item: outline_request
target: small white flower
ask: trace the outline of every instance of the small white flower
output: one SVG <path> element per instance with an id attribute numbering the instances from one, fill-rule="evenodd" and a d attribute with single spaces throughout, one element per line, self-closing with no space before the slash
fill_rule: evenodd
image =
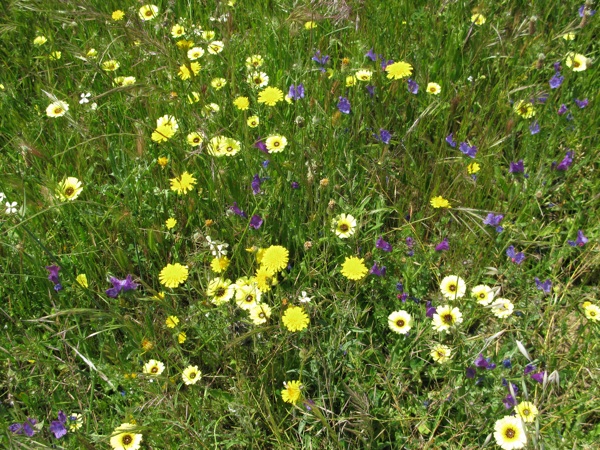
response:
<path id="1" fill-rule="evenodd" d="M 5 213 L 8 214 L 13 214 L 17 212 L 17 202 L 11 202 L 13 203 L 7 202 L 4 204 L 6 205 L 6 209 Z"/>
<path id="2" fill-rule="evenodd" d="M 2 192 L 0 192 L 0 202 L 3 202 L 4 201 L 6 197 L 4 193 Z"/>
<path id="3" fill-rule="evenodd" d="M 299 301 L 302 303 L 307 303 L 311 301 L 311 297 L 308 297 L 306 292 L 304 291 L 302 291 L 300 296 L 299 297 Z"/>
<path id="4" fill-rule="evenodd" d="M 87 92 L 89 93 L 83 93 L 79 96 L 81 97 L 79 101 L 80 104 L 84 104 L 89 103 L 89 98 L 91 97 L 91 93 Z"/>
<path id="5" fill-rule="evenodd" d="M 95 102 L 90 105 L 92 106 L 90 106 L 92 110 L 96 110 L 98 106 L 96 102 Z"/>

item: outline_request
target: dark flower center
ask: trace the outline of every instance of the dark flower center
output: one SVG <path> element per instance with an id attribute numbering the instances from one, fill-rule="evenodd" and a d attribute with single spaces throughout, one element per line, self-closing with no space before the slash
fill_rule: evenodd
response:
<path id="1" fill-rule="evenodd" d="M 225 293 L 225 289 L 223 288 L 219 288 L 216 292 L 216 296 L 219 297 L 223 296 Z"/>
<path id="2" fill-rule="evenodd" d="M 339 226 L 339 230 L 343 232 L 347 232 L 349 230 L 349 226 L 346 224 L 340 224 Z"/>
<path id="3" fill-rule="evenodd" d="M 57 114 L 59 114 L 63 112 L 63 109 L 60 107 L 58 107 L 54 109 L 54 113 Z"/>
<path id="4" fill-rule="evenodd" d="M 66 196 L 70 196 L 74 194 L 74 189 L 73 187 L 69 187 L 65 189 L 65 194 Z"/>
<path id="5" fill-rule="evenodd" d="M 254 297 L 252 295 L 248 295 L 245 300 L 249 303 L 250 303 L 254 301 Z"/>
<path id="6" fill-rule="evenodd" d="M 581 65 L 580 64 L 578 61 L 574 60 L 572 64 L 573 66 L 573 67 L 577 68 Z"/>
<path id="7" fill-rule="evenodd" d="M 191 379 L 194 379 L 196 376 L 197 375 L 196 372 L 192 372 L 187 376 Z"/>
<path id="8" fill-rule="evenodd" d="M 486 297 L 486 294 L 482 292 L 482 294 L 481 292 L 479 296 L 482 300 L 483 299 Z"/>
<path id="9" fill-rule="evenodd" d="M 523 415 L 527 416 L 530 415 L 530 410 L 528 409 L 524 409 L 523 411 Z"/>
<path id="10" fill-rule="evenodd" d="M 264 319 L 266 317 L 264 312 L 261 312 L 258 314 L 259 318 Z"/>
<path id="11" fill-rule="evenodd" d="M 400 319 L 396 321 L 396 325 L 399 327 L 404 327 L 405 323 L 403 319 Z"/>
<path id="12" fill-rule="evenodd" d="M 276 147 L 280 146 L 280 142 L 279 141 L 275 141 L 273 144 L 274 147 Z"/>
<path id="13" fill-rule="evenodd" d="M 447 324 L 452 324 L 453 322 L 453 316 L 450 314 L 446 314 L 442 316 L 442 318 L 443 322 Z"/>
<path id="14" fill-rule="evenodd" d="M 149 17 L 153 15 L 153 12 L 151 10 L 147 10 L 145 13 L 146 16 Z"/>
<path id="15" fill-rule="evenodd" d="M 200 138 L 196 137 L 193 139 L 194 144 L 195 143 L 199 143 L 200 142 Z"/>
<path id="16" fill-rule="evenodd" d="M 514 438 L 516 434 L 515 430 L 511 428 L 508 428 L 505 432 L 506 437 L 510 439 Z"/>
<path id="17" fill-rule="evenodd" d="M 590 316 L 594 317 L 595 315 L 596 317 L 596 313 L 595 311 L 591 311 L 589 312 Z"/>
<path id="18" fill-rule="evenodd" d="M 155 366 L 151 368 L 151 373 L 157 373 L 158 371 L 158 367 Z"/>
<path id="19" fill-rule="evenodd" d="M 124 445 L 128 445 L 132 443 L 133 441 L 133 439 L 131 435 L 129 434 L 127 434 L 122 437 L 122 442 Z"/>
<path id="20" fill-rule="evenodd" d="M 255 84 L 260 84 L 262 83 L 262 79 L 258 77 L 254 79 Z"/>
<path id="21" fill-rule="evenodd" d="M 456 291 L 457 287 L 456 285 L 452 284 L 450 285 L 449 285 L 448 289 L 453 292 Z"/>

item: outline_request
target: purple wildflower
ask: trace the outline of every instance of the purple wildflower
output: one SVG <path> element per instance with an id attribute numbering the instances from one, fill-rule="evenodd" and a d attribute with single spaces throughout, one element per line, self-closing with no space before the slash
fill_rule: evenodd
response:
<path id="1" fill-rule="evenodd" d="M 475 360 L 474 363 L 476 367 L 481 368 L 488 370 L 492 370 L 496 368 L 496 364 L 492 362 L 490 358 L 484 358 L 481 352 Z"/>
<path id="2" fill-rule="evenodd" d="M 416 81 L 415 81 L 410 78 L 407 81 L 408 91 L 412 94 L 417 94 L 419 90 L 419 86 Z"/>
<path id="3" fill-rule="evenodd" d="M 549 96 L 548 94 L 542 94 L 538 97 L 537 98 L 537 102 L 541 104 L 545 104 L 546 103 Z"/>
<path id="4" fill-rule="evenodd" d="M 314 55 L 311 59 L 321 65 L 323 65 L 327 64 L 330 58 L 329 55 L 321 56 L 321 51 L 319 50 L 317 50 Z"/>
<path id="5" fill-rule="evenodd" d="M 128 274 L 125 279 L 121 280 L 115 277 L 110 277 L 110 281 L 113 285 L 113 287 L 105 291 L 107 296 L 114 298 L 118 296 L 120 292 L 126 292 L 131 290 L 135 290 L 138 286 L 138 284 L 133 282 L 131 274 Z"/>
<path id="6" fill-rule="evenodd" d="M 524 375 L 526 375 L 534 371 L 535 371 L 536 367 L 535 365 L 529 364 L 524 368 Z"/>
<path id="7" fill-rule="evenodd" d="M 255 174 L 251 183 L 251 187 L 253 191 L 253 194 L 256 195 L 261 193 L 261 184 L 262 180 L 260 178 L 258 174 Z"/>
<path id="8" fill-rule="evenodd" d="M 407 293 L 403 293 L 401 294 L 397 294 L 397 298 L 403 302 L 404 303 L 405 303 L 408 297 L 408 295 Z"/>
<path id="9" fill-rule="evenodd" d="M 529 128 L 531 135 L 534 135 L 540 132 L 540 126 L 538 122 L 537 121 L 533 121 L 529 127 Z"/>
<path id="10" fill-rule="evenodd" d="M 377 59 L 377 57 L 375 53 L 373 48 L 372 48 L 364 55 L 373 61 L 374 63 Z"/>
<path id="11" fill-rule="evenodd" d="M 515 250 L 514 246 L 510 245 L 506 251 L 506 255 L 510 258 L 513 263 L 517 264 L 521 264 L 525 258 L 525 255 L 521 252 L 516 253 Z"/>
<path id="12" fill-rule="evenodd" d="M 263 219 L 258 215 L 256 214 L 252 216 L 252 217 L 250 220 L 249 226 L 254 229 L 258 230 L 262 225 L 263 223 Z"/>
<path id="13" fill-rule="evenodd" d="M 446 238 L 444 238 L 440 243 L 435 246 L 435 251 L 440 252 L 444 251 L 449 250 L 449 246 L 448 239 Z"/>
<path id="14" fill-rule="evenodd" d="M 431 301 L 427 301 L 426 304 L 426 317 L 431 318 L 433 318 L 433 316 L 436 312 L 436 307 L 433 307 Z"/>
<path id="15" fill-rule="evenodd" d="M 502 361 L 502 363 L 503 367 L 507 369 L 508 369 L 512 368 L 512 364 L 510 359 L 508 358 Z"/>
<path id="16" fill-rule="evenodd" d="M 371 98 L 372 96 L 373 98 L 375 91 L 375 86 L 371 85 L 370 85 L 365 86 L 365 87 Z"/>
<path id="17" fill-rule="evenodd" d="M 259 137 L 257 141 L 253 146 L 263 152 L 267 154 L 269 154 L 269 152 L 266 146 L 266 143 Z"/>
<path id="18" fill-rule="evenodd" d="M 396 289 L 400 292 L 404 292 L 404 287 L 402 282 L 398 281 L 396 284 Z"/>
<path id="19" fill-rule="evenodd" d="M 560 75 L 560 72 L 556 72 L 553 76 L 549 81 L 550 88 L 552 89 L 556 89 L 561 86 L 564 80 L 564 77 Z"/>
<path id="20" fill-rule="evenodd" d="M 379 267 L 376 261 L 371 268 L 369 272 L 371 274 L 381 277 L 385 276 L 386 271 L 386 267 L 384 266 Z"/>
<path id="21" fill-rule="evenodd" d="M 394 63 L 394 61 L 392 60 L 385 60 L 387 59 L 383 58 L 383 55 L 380 55 L 381 61 L 381 69 L 384 70 L 385 70 L 387 66 Z"/>
<path id="22" fill-rule="evenodd" d="M 381 237 L 383 236 L 380 236 L 377 241 L 376 244 L 376 248 L 380 249 L 386 252 L 391 252 L 392 250 L 392 246 Z"/>
<path id="23" fill-rule="evenodd" d="M 24 434 L 31 438 L 35 432 L 34 426 L 37 424 L 37 420 L 33 418 L 29 418 L 23 423 L 14 423 L 9 426 L 9 431 L 15 434 Z"/>
<path id="24" fill-rule="evenodd" d="M 569 168 L 573 161 L 574 152 L 569 150 L 566 154 L 566 155 L 562 161 L 557 165 L 556 165 L 555 169 L 561 171 L 565 171 Z"/>
<path id="25" fill-rule="evenodd" d="M 405 241 L 408 248 L 411 249 L 413 248 L 414 244 L 414 239 L 411 237 L 407 237 Z"/>
<path id="26" fill-rule="evenodd" d="M 349 101 L 347 98 L 340 96 L 339 101 L 337 105 L 339 111 L 345 114 L 349 114 L 350 112 L 351 106 Z"/>
<path id="27" fill-rule="evenodd" d="M 58 273 L 60 269 L 60 267 L 56 265 L 51 265 L 53 266 L 47 266 L 45 267 L 48 272 L 49 272 L 48 279 L 50 281 L 55 284 L 55 285 L 60 283 Z"/>
<path id="28" fill-rule="evenodd" d="M 503 220 L 504 216 L 501 214 L 496 215 L 492 213 L 489 213 L 485 219 L 483 220 L 483 224 L 495 227 L 497 232 L 500 233 L 503 231 L 503 227 L 499 225 L 501 224 L 499 223 Z"/>
<path id="29" fill-rule="evenodd" d="M 523 173 L 524 171 L 524 165 L 523 160 L 518 160 L 520 161 L 510 163 L 509 172 L 510 173 Z"/>
<path id="30" fill-rule="evenodd" d="M 471 158 L 475 158 L 478 148 L 475 146 L 471 146 L 466 142 L 461 142 L 459 146 L 459 149 L 462 153 Z"/>
<path id="31" fill-rule="evenodd" d="M 473 367 L 468 367 L 466 370 L 466 377 L 470 379 L 472 379 L 475 377 L 476 373 L 476 369 Z"/>
<path id="32" fill-rule="evenodd" d="M 229 207 L 229 210 L 233 212 L 235 214 L 241 217 L 247 218 L 247 214 L 239 208 L 237 202 L 234 202 L 232 206 Z"/>
<path id="33" fill-rule="evenodd" d="M 65 426 L 66 420 L 67 420 L 66 416 L 63 411 L 59 411 L 58 416 L 58 420 L 51 422 L 50 426 L 50 430 L 54 435 L 56 439 L 59 439 L 67 434 L 67 430 Z"/>
<path id="34" fill-rule="evenodd" d="M 583 18 L 584 16 L 585 15 L 592 17 L 591 16 L 595 15 L 596 11 L 597 10 L 592 10 L 584 4 L 578 10 L 579 17 Z"/>
<path id="35" fill-rule="evenodd" d="M 535 277 L 534 281 L 538 290 L 541 290 L 547 294 L 551 293 L 552 284 L 550 279 L 545 279 L 547 280 L 543 282 L 542 283 L 538 277 Z"/>
<path id="36" fill-rule="evenodd" d="M 453 133 L 450 133 L 447 137 L 446 135 L 445 141 L 453 148 L 455 148 L 457 144 L 454 140 L 454 138 Z"/>
<path id="37" fill-rule="evenodd" d="M 553 67 L 555 71 L 555 73 L 559 73 L 562 68 L 559 60 L 553 64 Z"/>
<path id="38" fill-rule="evenodd" d="M 589 102 L 587 98 L 581 100 L 576 99 L 574 100 L 578 107 L 582 109 L 586 107 L 587 106 Z"/>
<path id="39" fill-rule="evenodd" d="M 511 409 L 517 405 L 517 401 L 515 400 L 511 394 L 507 394 L 507 396 L 503 399 L 503 403 L 506 409 Z"/>
<path id="40" fill-rule="evenodd" d="M 544 378 L 545 372 L 546 371 L 541 371 L 533 374 L 531 374 L 531 378 L 539 383 L 542 383 Z"/>
<path id="41" fill-rule="evenodd" d="M 303 84 L 297 84 L 299 85 L 295 86 L 292 84 L 289 89 L 288 96 L 293 100 L 298 100 L 305 97 L 305 93 Z"/>
<path id="42" fill-rule="evenodd" d="M 567 111 L 568 109 L 566 105 L 562 103 L 557 112 L 558 115 L 564 115 Z"/>
<path id="43" fill-rule="evenodd" d="M 294 189 L 299 189 L 300 187 L 299 183 L 295 181 L 292 181 L 291 184 L 291 188 Z"/>
<path id="44" fill-rule="evenodd" d="M 374 133 L 373 136 L 378 140 L 387 145 L 390 141 L 392 136 L 390 132 L 384 129 L 380 129 L 379 133 Z"/>
<path id="45" fill-rule="evenodd" d="M 578 246 L 578 247 L 582 247 L 588 242 L 588 238 L 584 235 L 582 230 L 578 230 L 577 234 L 577 238 L 575 241 L 569 240 L 568 239 L 568 244 L 573 247 Z"/>

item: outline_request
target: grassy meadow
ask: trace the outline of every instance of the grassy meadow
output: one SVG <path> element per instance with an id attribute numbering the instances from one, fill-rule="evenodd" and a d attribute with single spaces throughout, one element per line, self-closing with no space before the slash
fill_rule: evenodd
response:
<path id="1" fill-rule="evenodd" d="M 0 448 L 15 449 L 597 449 L 600 438 L 600 233 L 598 7 L 588 0 L 376 1 L 341 0 L 189 1 L 5 0 L 0 20 Z"/>

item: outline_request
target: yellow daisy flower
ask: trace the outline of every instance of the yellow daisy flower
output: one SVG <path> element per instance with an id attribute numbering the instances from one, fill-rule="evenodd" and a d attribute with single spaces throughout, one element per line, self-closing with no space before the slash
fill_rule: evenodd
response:
<path id="1" fill-rule="evenodd" d="M 157 360 L 151 359 L 143 366 L 143 373 L 149 375 L 153 376 L 157 376 L 161 374 L 164 371 L 165 367 L 163 363 Z"/>
<path id="2" fill-rule="evenodd" d="M 76 278 L 77 283 L 81 286 L 85 288 L 88 288 L 88 282 L 86 274 L 79 274 Z"/>
<path id="3" fill-rule="evenodd" d="M 391 313 L 388 317 L 388 325 L 391 330 L 399 334 L 407 334 L 410 330 L 412 326 L 412 320 L 411 315 L 407 312 L 403 310 L 399 310 Z"/>
<path id="4" fill-rule="evenodd" d="M 535 111 L 532 103 L 520 100 L 514 104 L 513 109 L 518 115 L 526 119 L 535 116 Z"/>
<path id="5" fill-rule="evenodd" d="M 433 197 L 430 201 L 431 206 L 435 208 L 451 208 L 451 205 L 448 200 L 445 199 L 441 196 L 435 196 L 437 197 Z"/>
<path id="6" fill-rule="evenodd" d="M 211 54 L 215 55 L 221 53 L 224 47 L 224 46 L 223 42 L 219 41 L 214 41 L 210 43 L 209 43 L 207 47 L 208 53 Z"/>
<path id="7" fill-rule="evenodd" d="M 282 101 L 284 96 L 282 91 L 278 88 L 274 87 L 267 87 L 259 93 L 258 98 L 258 103 L 263 103 L 269 106 L 275 106 L 278 102 Z"/>
<path id="8" fill-rule="evenodd" d="M 523 428 L 522 421 L 519 417 L 511 416 L 506 416 L 496 422 L 494 426 L 494 437 L 497 444 L 504 450 L 516 450 L 524 448 L 527 443 L 526 433 Z"/>
<path id="9" fill-rule="evenodd" d="M 450 360 L 452 356 L 452 351 L 450 347 L 440 344 L 438 344 L 431 349 L 430 355 L 435 362 L 442 364 Z"/>
<path id="10" fill-rule="evenodd" d="M 292 381 L 284 382 L 284 388 L 281 392 L 282 400 L 288 403 L 296 404 L 301 397 L 301 391 L 302 385 L 300 381 L 296 380 Z"/>
<path id="11" fill-rule="evenodd" d="M 186 281 L 188 277 L 188 270 L 187 266 L 184 266 L 179 263 L 173 264 L 167 264 L 167 266 L 162 269 L 159 275 L 159 280 L 161 284 L 167 287 L 171 288 L 175 288 Z"/>
<path id="12" fill-rule="evenodd" d="M 516 411 L 518 415 L 525 423 L 529 423 L 533 422 L 538 414 L 538 409 L 533 403 L 525 401 L 520 403 L 516 406 Z"/>
<path id="13" fill-rule="evenodd" d="M 485 24 L 486 20 L 486 18 L 481 14 L 476 13 L 471 16 L 471 22 L 479 26 Z"/>
<path id="14" fill-rule="evenodd" d="M 359 280 L 363 279 L 366 275 L 368 271 L 367 267 L 364 264 L 364 259 L 352 256 L 350 257 L 346 257 L 344 262 L 342 265 L 341 274 L 347 278 L 351 280 Z"/>
<path id="15" fill-rule="evenodd" d="M 457 276 L 451 275 L 443 278 L 440 284 L 440 290 L 443 296 L 449 300 L 453 300 L 458 298 L 462 298 L 465 294 L 466 290 L 466 285 L 463 279 Z"/>
<path id="16" fill-rule="evenodd" d="M 235 285 L 231 283 L 230 279 L 225 279 L 217 277 L 210 281 L 207 290 L 207 296 L 211 298 L 212 303 L 218 306 L 230 300 L 234 296 L 235 292 Z"/>
<path id="17" fill-rule="evenodd" d="M 337 236 L 343 239 L 347 238 L 353 235 L 355 232 L 357 224 L 356 219 L 352 215 L 343 213 L 338 216 L 332 220 L 332 226 L 333 230 Z"/>
<path id="18" fill-rule="evenodd" d="M 58 197 L 63 201 L 71 201 L 75 199 L 79 196 L 83 189 L 82 184 L 77 178 L 73 177 L 68 177 L 60 183 L 59 182 L 57 193 Z"/>
<path id="19" fill-rule="evenodd" d="M 247 119 L 247 125 L 252 128 L 254 128 L 258 126 L 260 122 L 259 117 L 257 116 L 252 116 Z"/>
<path id="20" fill-rule="evenodd" d="M 177 192 L 178 195 L 185 194 L 188 192 L 193 190 L 197 181 L 192 175 L 185 171 L 180 175 L 182 176 L 171 179 L 170 178 L 171 190 Z"/>
<path id="21" fill-rule="evenodd" d="M 182 375 L 182 379 L 186 385 L 193 385 L 197 383 L 201 379 L 202 373 L 198 370 L 198 366 L 192 366 L 190 365 L 183 370 Z"/>
<path id="22" fill-rule="evenodd" d="M 247 97 L 246 97 L 241 96 L 236 98 L 233 102 L 234 106 L 238 109 L 243 111 L 248 109 L 249 107 L 249 101 Z"/>
<path id="23" fill-rule="evenodd" d="M 187 57 L 191 60 L 195 60 L 203 56 L 204 54 L 204 49 L 200 47 L 194 47 L 187 51 Z"/>
<path id="24" fill-rule="evenodd" d="M 221 257 L 216 257 L 211 261 L 210 265 L 212 270 L 216 273 L 221 273 L 225 271 L 226 271 L 230 264 L 230 259 L 226 256 L 219 256 Z"/>
<path id="25" fill-rule="evenodd" d="M 439 332 L 448 332 L 450 328 L 454 327 L 459 324 L 463 322 L 462 315 L 459 309 L 455 307 L 453 309 L 450 305 L 445 305 L 436 308 L 436 311 L 433 316 L 433 320 L 432 325 L 435 330 Z"/>
<path id="26" fill-rule="evenodd" d="M 135 433 L 131 431 L 137 427 L 133 424 L 125 423 L 115 429 L 112 434 L 110 440 L 110 445 L 113 450 L 136 450 L 140 449 L 143 438 L 143 434 Z"/>
<path id="27" fill-rule="evenodd" d="M 112 14 L 111 16 L 114 21 L 119 21 L 123 19 L 125 15 L 125 13 L 121 10 L 115 10 Z"/>
<path id="28" fill-rule="evenodd" d="M 273 135 L 266 138 L 265 144 L 270 153 L 278 153 L 283 151 L 287 144 L 287 140 L 285 136 Z"/>
<path id="29" fill-rule="evenodd" d="M 141 20 L 144 21 L 148 21 L 153 19 L 158 16 L 158 12 L 159 10 L 157 6 L 152 4 L 148 4 L 141 7 L 138 14 Z"/>
<path id="30" fill-rule="evenodd" d="M 289 258 L 289 251 L 285 247 L 277 245 L 272 245 L 264 251 L 262 258 L 261 265 L 266 269 L 272 273 L 276 273 L 286 268 L 288 264 Z"/>
<path id="31" fill-rule="evenodd" d="M 387 73 L 387 79 L 400 79 L 408 77 L 412 74 L 413 67 L 410 64 L 403 61 L 398 61 L 387 66 L 385 70 Z"/>
<path id="32" fill-rule="evenodd" d="M 46 112 L 47 116 L 53 118 L 60 117 L 64 116 L 69 109 L 69 105 L 65 102 L 61 101 L 55 101 L 46 108 Z"/>
<path id="33" fill-rule="evenodd" d="M 566 63 L 567 67 L 572 68 L 573 71 L 585 71 L 587 68 L 588 61 L 586 57 L 582 54 L 568 53 L 566 59 Z"/>
<path id="34" fill-rule="evenodd" d="M 304 330 L 308 326 L 310 319 L 301 307 L 291 306 L 287 308 L 282 317 L 282 321 L 285 326 L 288 330 L 293 332 L 298 331 Z"/>
<path id="35" fill-rule="evenodd" d="M 178 24 L 175 24 L 171 29 L 171 34 L 173 38 L 177 38 L 182 37 L 185 33 L 185 28 L 182 26 Z"/>
<path id="36" fill-rule="evenodd" d="M 169 328 L 174 328 L 178 325 L 180 321 L 178 317 L 174 316 L 168 316 L 165 322 L 165 325 Z"/>
<path id="37" fill-rule="evenodd" d="M 255 325 L 260 325 L 265 323 L 270 318 L 271 314 L 271 308 L 266 304 L 262 303 L 258 303 L 250 309 L 250 317 Z"/>
<path id="38" fill-rule="evenodd" d="M 115 60 L 109 60 L 102 63 L 101 66 L 103 70 L 108 72 L 117 70 L 120 66 L 119 62 Z"/>
<path id="39" fill-rule="evenodd" d="M 187 135 L 187 141 L 189 145 L 193 147 L 198 146 L 202 144 L 203 139 L 200 133 L 196 132 L 192 132 Z"/>
<path id="40" fill-rule="evenodd" d="M 426 88 L 426 92 L 433 95 L 438 95 L 441 91 L 441 87 L 438 83 L 430 82 L 429 82 Z"/>
<path id="41" fill-rule="evenodd" d="M 489 286 L 485 285 L 479 285 L 474 287 L 471 291 L 471 296 L 475 298 L 479 304 L 486 306 L 490 304 L 493 300 L 494 296 L 494 292 Z"/>

